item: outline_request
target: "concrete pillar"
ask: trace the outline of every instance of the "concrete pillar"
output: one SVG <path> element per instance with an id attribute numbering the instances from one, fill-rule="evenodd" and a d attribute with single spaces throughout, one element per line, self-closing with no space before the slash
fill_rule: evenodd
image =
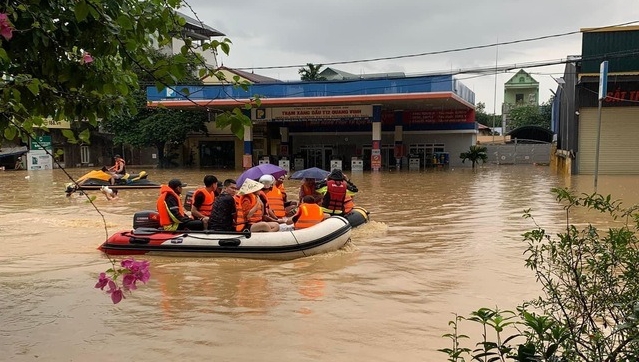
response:
<path id="1" fill-rule="evenodd" d="M 289 136 L 288 127 L 280 127 L 280 134 L 281 138 L 280 149 L 280 155 L 282 156 L 286 156 L 288 157 L 290 153 L 289 146 Z"/>
<path id="2" fill-rule="evenodd" d="M 401 159 L 404 155 L 403 154 L 403 110 L 396 110 L 394 114 L 394 122 L 395 126 L 394 137 L 394 155 L 396 159 L 396 169 L 400 171 L 401 165 Z"/>
<path id="3" fill-rule="evenodd" d="M 371 171 L 380 171 L 381 167 L 381 105 L 373 105 L 372 130 L 372 138 L 371 161 Z"/>
<path id="4" fill-rule="evenodd" d="M 252 152 L 253 150 L 252 142 L 253 140 L 253 131 L 252 133 L 253 127 L 251 126 L 244 126 L 244 146 L 243 165 L 243 169 L 247 169 L 253 166 Z"/>

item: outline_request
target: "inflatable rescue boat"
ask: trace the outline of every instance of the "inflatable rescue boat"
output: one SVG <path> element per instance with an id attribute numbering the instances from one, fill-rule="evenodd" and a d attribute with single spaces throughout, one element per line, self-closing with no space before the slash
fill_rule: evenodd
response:
<path id="1" fill-rule="evenodd" d="M 339 216 L 333 216 L 312 227 L 298 230 L 288 231 L 251 233 L 247 232 L 195 231 L 165 231 L 154 228 L 140 227 L 130 231 L 123 231 L 116 233 L 98 248 L 109 255 L 153 255 L 207 257 L 227 257 L 265 259 L 293 259 L 337 250 L 341 248 L 350 240 L 351 226 L 348 220 Z"/>

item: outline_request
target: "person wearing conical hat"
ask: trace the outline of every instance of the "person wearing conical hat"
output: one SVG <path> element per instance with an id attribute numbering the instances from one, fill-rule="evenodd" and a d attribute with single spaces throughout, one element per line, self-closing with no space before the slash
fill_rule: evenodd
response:
<path id="1" fill-rule="evenodd" d="M 258 182 L 250 179 L 246 179 L 238 191 L 237 200 L 238 207 L 236 221 L 237 224 L 244 229 L 248 229 L 252 232 L 264 232 L 279 231 L 279 224 L 275 222 L 269 222 L 263 221 L 266 210 L 264 204 L 257 194 L 264 188 L 264 184 Z"/>

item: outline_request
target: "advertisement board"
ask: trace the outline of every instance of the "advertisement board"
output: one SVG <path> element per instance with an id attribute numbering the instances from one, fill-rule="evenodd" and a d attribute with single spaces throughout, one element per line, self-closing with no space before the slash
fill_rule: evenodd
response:
<path id="1" fill-rule="evenodd" d="M 44 151 L 40 150 L 38 151 L 31 151 L 27 153 L 27 170 L 53 170 L 53 158 L 48 154 Z"/>

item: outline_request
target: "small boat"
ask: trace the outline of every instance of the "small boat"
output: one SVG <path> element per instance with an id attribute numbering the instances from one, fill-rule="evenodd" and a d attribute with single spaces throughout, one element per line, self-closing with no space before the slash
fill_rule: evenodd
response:
<path id="1" fill-rule="evenodd" d="M 120 179 L 116 180 L 115 185 L 111 185 L 110 182 L 111 175 L 103 169 L 101 170 L 97 170 L 91 171 L 81 177 L 74 183 L 67 183 L 65 186 L 65 191 L 67 196 L 78 190 L 98 190 L 105 185 L 114 190 L 125 189 L 154 188 L 160 188 L 161 185 L 148 180 L 146 171 L 142 171 L 137 174 L 126 174 Z"/>
<path id="2" fill-rule="evenodd" d="M 316 225 L 305 229 L 289 231 L 252 233 L 248 232 L 194 231 L 167 231 L 150 228 L 139 228 L 129 231 L 120 231 L 111 236 L 98 248 L 108 255 L 151 255 L 205 257 L 223 257 L 288 260 L 337 250 L 341 248 L 350 240 L 351 230 L 351 225 L 345 218 L 338 216 L 333 216 Z"/>

